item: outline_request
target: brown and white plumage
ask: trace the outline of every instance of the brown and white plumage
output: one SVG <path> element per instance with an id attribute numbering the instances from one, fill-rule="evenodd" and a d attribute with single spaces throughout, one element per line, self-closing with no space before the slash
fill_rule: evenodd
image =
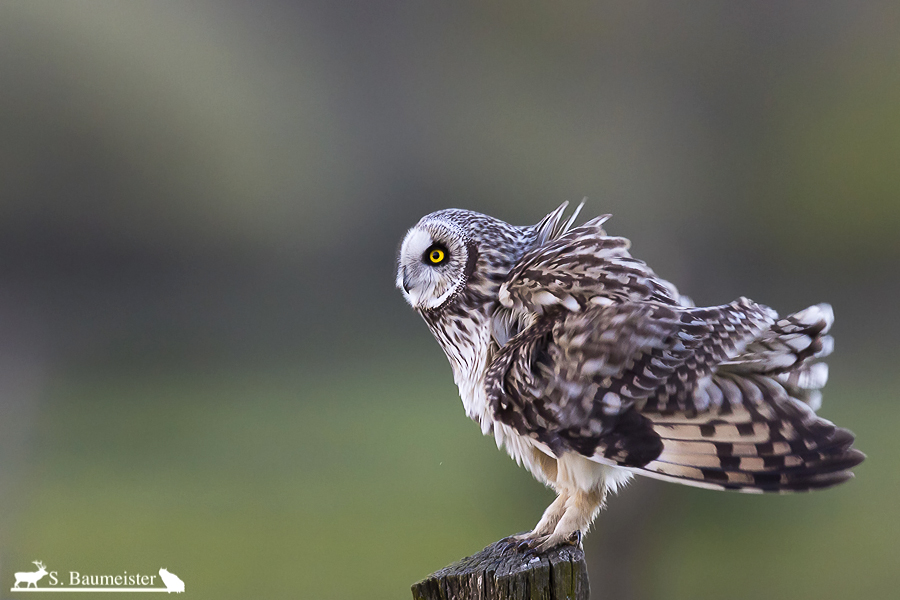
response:
<path id="1" fill-rule="evenodd" d="M 560 495 L 524 542 L 542 549 L 581 538 L 604 502 L 607 493 L 628 481 L 633 473 L 700 487 L 755 492 L 788 492 L 828 487 L 852 477 L 849 469 L 865 457 L 852 447 L 853 434 L 816 416 L 828 368 L 815 360 L 831 352 L 831 307 L 819 304 L 779 320 L 774 310 L 743 298 L 719 307 L 697 308 L 672 285 L 630 254 L 627 239 L 608 236 L 602 227 L 609 215 L 573 227 L 575 215 L 563 223 L 564 204 L 535 226 L 517 227 L 478 213 L 452 209 L 428 215 L 409 231 L 401 247 L 397 283 L 412 306 L 419 311 L 449 358 L 467 413 L 520 463 Z"/>

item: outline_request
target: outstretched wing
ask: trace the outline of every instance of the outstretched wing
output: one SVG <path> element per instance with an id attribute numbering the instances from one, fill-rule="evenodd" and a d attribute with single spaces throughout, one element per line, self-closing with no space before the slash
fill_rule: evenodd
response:
<path id="1" fill-rule="evenodd" d="M 499 299 L 505 307 L 540 313 L 549 307 L 558 305 L 573 311 L 625 301 L 654 301 L 669 305 L 686 304 L 673 285 L 661 279 L 643 262 L 631 256 L 629 252 L 630 242 L 626 238 L 607 236 L 601 225 L 611 216 L 605 215 L 588 221 L 580 226 L 566 230 L 561 234 L 535 246 L 522 257 L 499 289 Z"/>
<path id="2" fill-rule="evenodd" d="M 827 377 L 827 365 L 813 361 L 830 353 L 833 344 L 827 333 L 834 319 L 830 306 L 822 304 L 810 307 L 776 322 L 737 354 L 719 363 L 712 376 L 698 382 L 692 396 L 664 395 L 644 405 L 641 413 L 654 423 L 654 429 L 662 439 L 664 448 L 660 456 L 643 467 L 643 474 L 700 487 L 771 492 L 801 491 L 834 485 L 852 477 L 850 469 L 866 457 L 853 447 L 854 435 L 815 415 Z"/>
<path id="3" fill-rule="evenodd" d="M 628 302 L 574 312 L 558 309 L 546 312 L 532 325 L 500 349 L 490 366 L 486 380 L 487 394 L 497 419 L 549 446 L 554 452 L 575 451 L 590 457 L 596 456 L 624 466 L 643 466 L 660 454 L 663 444 L 651 421 L 640 412 L 647 402 L 667 393 L 674 397 L 686 394 L 692 383 L 707 375 L 724 356 L 736 355 L 773 320 L 768 309 L 743 300 L 696 315 L 697 309 L 686 309 L 658 303 Z M 712 311 L 726 320 L 741 314 L 741 324 L 728 330 L 711 325 L 706 318 Z"/>
<path id="4" fill-rule="evenodd" d="M 834 484 L 850 476 L 846 469 L 862 460 L 862 455 L 849 448 L 852 435 L 815 416 L 811 410 L 790 395 L 775 373 L 735 373 L 732 364 L 746 364 L 748 351 L 778 325 L 772 310 L 743 298 L 726 306 L 698 309 L 673 306 L 657 302 L 621 302 L 605 306 L 590 305 L 575 311 L 548 304 L 533 325 L 509 341 L 494 357 L 486 378 L 487 393 L 496 419 L 545 444 L 557 455 L 571 450 L 598 461 L 640 469 L 644 474 L 702 487 L 771 491 L 803 489 Z"/>

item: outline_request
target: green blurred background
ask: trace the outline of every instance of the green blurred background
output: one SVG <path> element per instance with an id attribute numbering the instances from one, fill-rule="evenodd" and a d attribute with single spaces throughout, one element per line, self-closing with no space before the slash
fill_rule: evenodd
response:
<path id="1" fill-rule="evenodd" d="M 819 494 L 778 497 L 723 494 L 640 480 L 613 499 L 586 542 L 595 598 L 896 598 L 900 577 L 900 459 L 897 441 L 900 340 L 900 6 L 895 2 L 420 2 L 404 1 L 45 2 L 24 0 L 0 5 L 0 598 L 35 558 L 63 574 L 173 571 L 193 598 L 408 598 L 410 583 L 490 542 L 533 525 L 553 497 L 466 420 L 443 353 L 393 287 L 394 255 L 404 231 L 429 211 L 451 206 L 475 209 L 518 224 L 533 223 L 562 201 L 588 199 L 585 215 L 614 213 L 607 230 L 633 239 L 635 253 L 701 304 L 723 303 L 743 294 L 787 313 L 824 300 L 835 305 L 837 347 L 821 415 L 855 431 L 868 458 L 851 483 Z"/>

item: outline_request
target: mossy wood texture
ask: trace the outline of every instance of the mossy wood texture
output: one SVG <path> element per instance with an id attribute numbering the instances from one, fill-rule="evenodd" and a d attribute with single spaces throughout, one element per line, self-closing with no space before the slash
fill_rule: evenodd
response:
<path id="1" fill-rule="evenodd" d="M 525 557 L 522 553 L 514 550 L 503 550 L 502 541 L 490 545 L 477 554 L 460 560 L 436 572 L 412 586 L 414 600 L 589 600 L 589 585 L 583 550 L 570 546 L 562 546 L 542 555 Z"/>

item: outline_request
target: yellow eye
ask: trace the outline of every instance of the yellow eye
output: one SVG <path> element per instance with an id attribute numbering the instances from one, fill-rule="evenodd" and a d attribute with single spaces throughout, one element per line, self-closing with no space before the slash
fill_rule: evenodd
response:
<path id="1" fill-rule="evenodd" d="M 448 252 L 445 246 L 439 243 L 435 243 L 426 250 L 423 256 L 423 260 L 426 264 L 433 265 L 438 265 L 444 263 L 448 256 Z"/>

